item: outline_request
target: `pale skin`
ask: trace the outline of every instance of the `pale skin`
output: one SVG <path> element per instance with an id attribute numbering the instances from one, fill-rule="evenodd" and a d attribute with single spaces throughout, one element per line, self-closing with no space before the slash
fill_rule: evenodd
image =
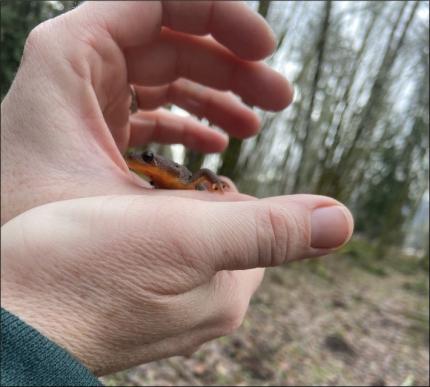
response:
<path id="1" fill-rule="evenodd" d="M 285 109 L 292 101 L 292 88 L 282 76 L 259 61 L 270 55 L 276 45 L 273 35 L 265 21 L 240 2 L 89 2 L 62 16 L 38 26 L 29 36 L 20 68 L 13 84 L 2 104 L 2 227 L 1 304 L 73 354 L 98 376 L 168 356 L 191 353 L 206 341 L 232 332 L 242 322 L 250 299 L 261 281 L 264 268 L 295 260 L 327 254 L 348 241 L 353 231 L 353 220 L 347 208 L 332 198 L 312 195 L 281 196 L 259 200 L 232 190 L 221 195 L 208 192 L 155 190 L 129 172 L 122 155 L 128 146 L 143 145 L 150 142 L 178 143 L 203 152 L 218 152 L 226 148 L 228 137 L 190 118 L 179 117 L 161 108 L 165 103 L 173 103 L 222 127 L 227 134 L 243 138 L 254 135 L 260 128 L 258 117 L 246 104 L 274 111 Z M 136 86 L 140 110 L 130 117 L 129 83 Z"/>

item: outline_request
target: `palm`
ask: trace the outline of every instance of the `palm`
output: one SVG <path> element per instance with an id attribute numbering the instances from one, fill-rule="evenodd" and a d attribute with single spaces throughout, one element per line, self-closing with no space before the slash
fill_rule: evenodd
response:
<path id="1" fill-rule="evenodd" d="M 283 77 L 260 62 L 248 62 L 243 59 L 260 59 L 269 54 L 274 47 L 274 41 L 266 24 L 241 3 L 213 2 L 215 3 L 182 2 L 179 8 L 174 1 L 163 3 L 163 9 L 155 2 L 135 2 L 124 6 L 116 3 L 88 2 L 37 30 L 30 37 L 22 65 L 13 85 L 1 108 L 9 115 L 2 114 L 2 153 L 5 159 L 2 189 L 3 203 L 2 222 L 36 205 L 63 199 L 108 194 L 141 193 L 141 188 L 134 184 L 121 154 L 129 146 L 145 145 L 150 142 L 181 143 L 189 148 L 203 152 L 220 152 L 228 145 L 226 136 L 192 119 L 180 117 L 158 108 L 171 102 L 195 115 L 204 117 L 233 136 L 245 138 L 259 131 L 259 120 L 254 112 L 228 91 L 238 95 L 248 104 L 271 110 L 283 109 L 291 100 L 291 90 Z M 80 39 L 67 28 L 80 12 L 97 15 L 93 20 L 80 18 Z M 139 103 L 139 112 L 130 117 L 130 84 L 135 85 Z M 60 32 L 55 43 L 59 49 L 53 58 L 49 45 L 42 43 L 53 39 L 52 28 Z M 48 56 L 51 61 L 36 74 L 32 62 Z M 30 94 L 16 97 L 24 85 L 40 92 L 37 99 Z M 21 119 L 21 108 L 27 108 L 40 113 L 35 117 Z M 47 79 L 53 90 L 52 95 L 43 92 Z M 201 19 L 189 18 L 195 8 L 199 10 Z M 210 32 L 215 38 L 195 36 Z M 40 155 L 34 163 L 29 158 L 33 155 Z M 22 183 L 17 185 L 15 176 L 20 176 Z M 229 33 L 233 28 L 238 30 L 238 35 Z M 229 20 L 231 14 L 236 14 L 238 18 Z M 116 7 L 116 14 L 113 18 L 112 7 Z M 166 24 L 170 29 L 159 27 Z"/>

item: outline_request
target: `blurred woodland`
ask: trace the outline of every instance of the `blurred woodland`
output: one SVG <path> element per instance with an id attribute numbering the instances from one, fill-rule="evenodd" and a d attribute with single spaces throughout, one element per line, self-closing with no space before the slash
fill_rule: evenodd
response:
<path id="1" fill-rule="evenodd" d="M 156 151 L 187 165 L 192 170 L 207 167 L 231 178 L 243 192 L 260 197 L 297 193 L 311 193 L 331 196 L 345 203 L 353 212 L 356 223 L 355 239 L 343 251 L 343 264 L 304 263 L 302 275 L 326 288 L 332 283 L 335 289 L 328 297 L 332 297 L 336 310 L 348 311 L 352 322 L 350 306 L 358 314 L 357 297 L 366 297 L 356 288 L 339 296 L 341 286 L 346 286 L 344 273 L 353 270 L 355 274 L 349 281 L 362 281 L 363 288 L 375 289 L 375 280 L 385 285 L 376 293 L 369 293 L 365 309 L 359 319 L 373 318 L 369 305 L 379 308 L 384 318 L 400 317 L 395 323 L 405 325 L 405 342 L 399 341 L 398 353 L 404 353 L 405 359 L 392 354 L 394 340 L 386 343 L 384 335 L 373 338 L 381 345 L 379 356 L 371 360 L 377 365 L 370 371 L 369 354 L 362 368 L 356 362 L 357 375 L 344 374 L 344 369 L 360 350 L 357 335 L 348 339 L 345 330 L 326 336 L 324 343 L 344 359 L 339 364 L 333 359 L 333 374 L 327 374 L 325 365 L 319 374 L 301 378 L 293 360 L 288 364 L 267 366 L 267 374 L 253 376 L 243 371 L 219 370 L 214 362 L 212 371 L 224 375 L 222 379 L 204 379 L 206 368 L 198 360 L 188 360 L 190 370 L 184 371 L 184 362 L 162 363 L 162 368 L 171 367 L 174 377 L 158 377 L 157 368 L 147 368 L 140 380 L 144 383 L 193 384 L 340 384 L 428 384 L 428 298 L 429 241 L 429 1 L 267 1 L 246 1 L 268 21 L 277 36 L 277 50 L 266 62 L 286 76 L 295 87 L 294 102 L 284 111 L 274 113 L 257 110 L 262 120 L 262 132 L 250 139 L 231 138 L 228 149 L 222 154 L 204 155 L 184 149 L 181 145 L 149 145 Z M 31 29 L 40 22 L 77 6 L 79 1 L 1 1 L 1 95 L 6 94 L 19 64 L 25 39 Z M 290 274 L 283 268 L 268 275 L 255 307 L 271 305 L 278 286 L 297 281 L 291 273 L 300 272 L 300 265 L 293 264 Z M 244 331 L 226 344 L 239 352 L 252 341 L 252 329 L 245 326 Z M 420 342 L 425 354 L 417 355 L 409 338 L 417 336 L 408 330 L 412 326 L 424 335 Z M 105 379 L 104 383 L 138 385 L 125 375 L 123 379 Z M 380 303 L 389 297 L 398 303 L 381 308 Z M 302 342 L 308 336 L 283 338 L 278 340 Z M 309 357 L 286 350 L 286 356 L 297 359 Z M 257 358 L 250 371 L 264 368 Z M 277 311 L 279 320 L 288 312 L 285 306 Z M 188 114 L 174 105 L 168 107 L 179 114 Z M 402 329 L 397 326 L 392 332 L 396 340 Z M 236 371 L 246 379 L 230 378 Z M 251 316 L 254 326 L 259 326 L 258 317 Z M 374 371 L 375 379 L 364 377 Z M 322 310 L 307 318 L 315 319 Z M 398 289 L 400 301 L 393 294 Z M 249 328 L 250 336 L 242 337 Z"/>

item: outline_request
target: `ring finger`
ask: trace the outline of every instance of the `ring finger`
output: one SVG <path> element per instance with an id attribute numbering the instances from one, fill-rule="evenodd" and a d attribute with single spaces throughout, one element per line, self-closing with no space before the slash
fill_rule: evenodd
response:
<path id="1" fill-rule="evenodd" d="M 256 134 L 260 128 L 260 121 L 258 116 L 231 93 L 215 90 L 185 79 L 180 79 L 168 85 L 151 87 L 139 86 L 135 86 L 138 105 L 139 109 L 153 109 L 169 103 L 174 104 L 194 115 L 200 118 L 205 118 L 215 125 L 223 129 L 232 136 L 240 138 L 245 138 Z"/>
<path id="2" fill-rule="evenodd" d="M 130 135 L 129 146 L 134 147 L 144 145 L 153 142 L 165 144 L 182 144 L 188 148 L 205 153 L 218 152 L 224 150 L 228 143 L 228 137 L 224 134 L 218 131 L 200 123 L 196 120 L 189 117 L 182 117 L 174 114 L 164 109 L 158 109 L 154 111 L 146 112 L 140 111 L 130 117 Z"/>

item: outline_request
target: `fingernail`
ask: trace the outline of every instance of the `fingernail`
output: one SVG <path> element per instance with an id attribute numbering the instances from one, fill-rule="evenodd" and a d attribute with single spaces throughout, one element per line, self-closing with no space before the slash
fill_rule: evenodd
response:
<path id="1" fill-rule="evenodd" d="M 347 215 L 341 206 L 332 206 L 328 207 L 316 208 L 312 213 L 311 218 L 311 247 L 316 248 L 335 248 L 341 246 L 349 236 L 350 232 L 350 225 L 347 218 Z"/>

